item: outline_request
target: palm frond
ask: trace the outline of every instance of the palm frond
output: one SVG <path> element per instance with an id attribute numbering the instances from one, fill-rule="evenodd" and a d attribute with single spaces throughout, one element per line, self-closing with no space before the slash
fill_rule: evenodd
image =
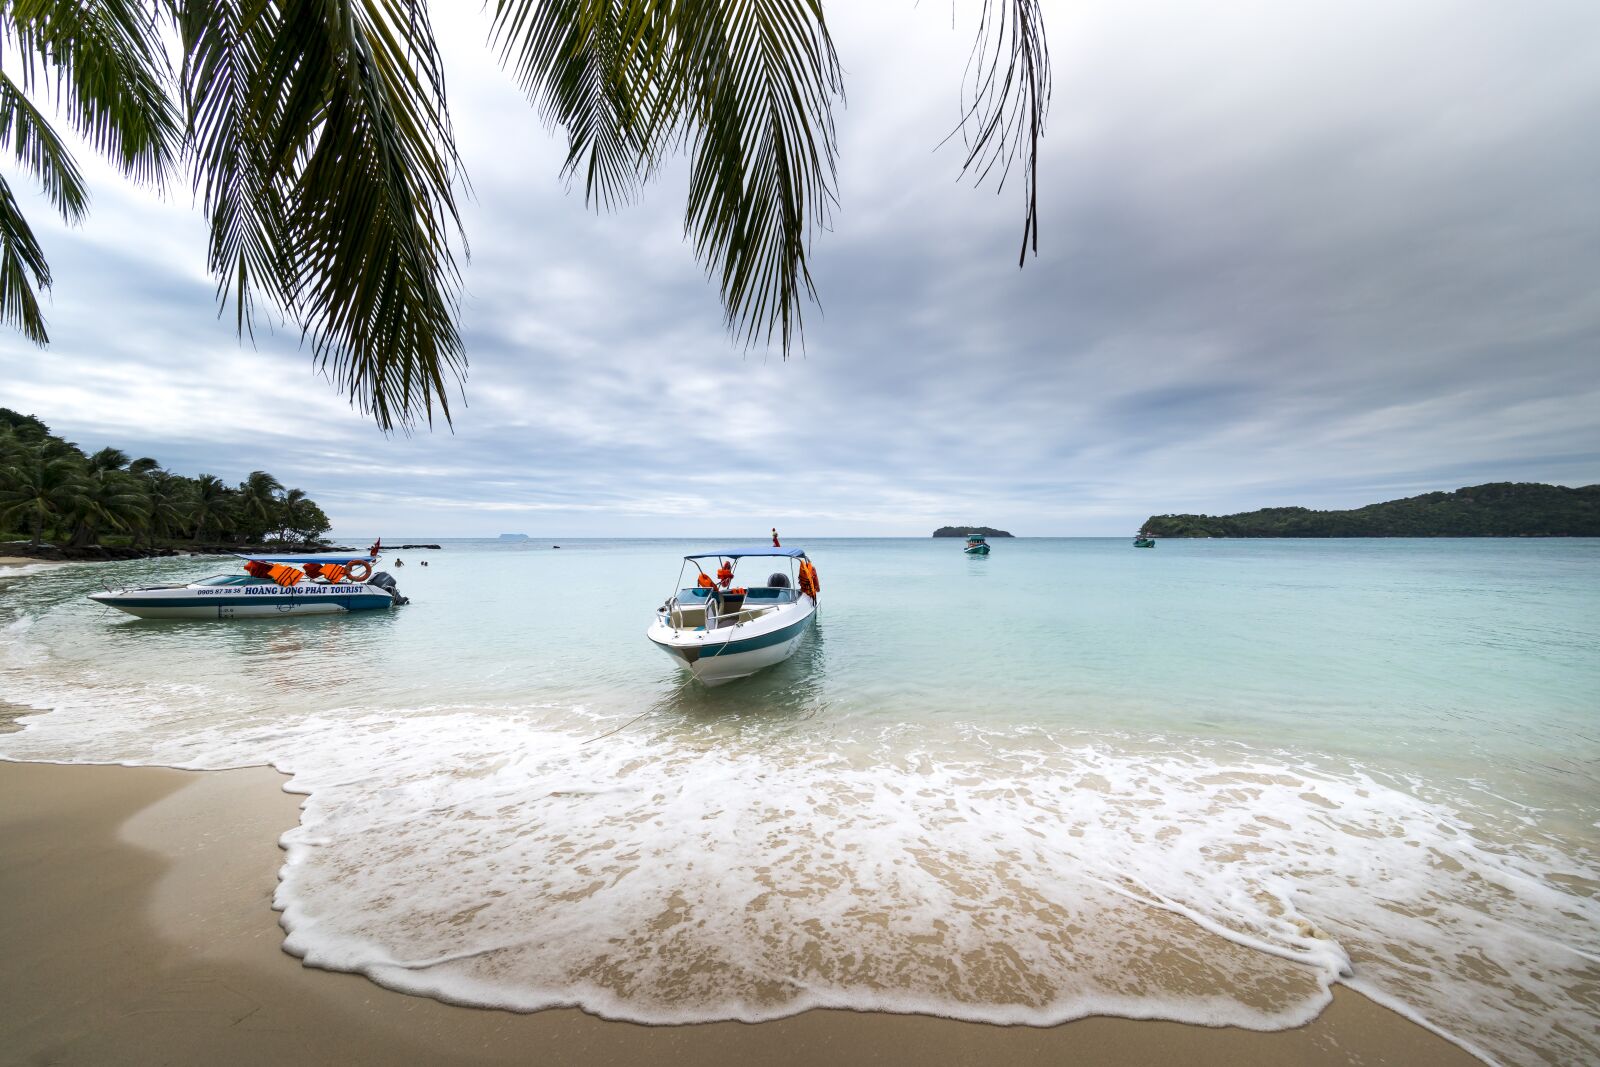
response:
<path id="1" fill-rule="evenodd" d="M 49 339 L 35 289 L 50 287 L 50 272 L 34 234 L 19 210 L 8 183 L 0 177 L 0 320 L 17 329 L 38 345 L 47 344 Z"/>
<path id="2" fill-rule="evenodd" d="M 786 354 L 801 325 L 801 294 L 816 299 L 807 263 L 809 226 L 826 226 L 834 202 L 836 137 L 831 99 L 843 95 L 842 74 L 817 0 L 701 0 L 683 6 L 691 11 L 682 28 L 683 74 L 690 101 L 686 114 L 692 158 L 686 226 L 701 257 L 720 279 L 727 322 L 750 345 L 764 329 L 768 342 L 777 331 Z"/>
<path id="3" fill-rule="evenodd" d="M 211 265 L 237 301 L 241 329 L 249 323 L 251 293 L 260 291 L 295 315 L 321 369 L 385 430 L 439 412 L 450 419 L 446 376 L 464 374 L 464 350 L 455 322 L 459 277 L 450 238 L 462 232 L 453 189 L 462 174 L 446 109 L 444 77 L 422 0 L 189 0 L 196 14 L 179 22 L 185 50 L 183 78 L 198 171 L 212 225 Z"/>
<path id="4" fill-rule="evenodd" d="M 49 123 L 5 73 L 0 70 L 0 149 L 12 150 L 19 165 L 33 175 L 46 195 L 62 214 L 63 219 L 71 223 L 78 223 L 87 211 L 88 193 L 74 158 Z"/>
<path id="5" fill-rule="evenodd" d="M 1022 166 L 1026 209 L 1019 267 L 1025 262 L 1030 246 L 1037 255 L 1038 225 L 1038 169 L 1040 141 L 1044 133 L 1051 94 L 1050 64 L 1043 22 L 1042 0 L 985 0 L 972 51 L 969 56 L 965 82 L 966 101 L 958 129 L 968 149 L 962 173 L 972 173 L 980 184 L 997 168 L 1002 189 L 1015 163 Z"/>
<path id="6" fill-rule="evenodd" d="M 651 142 L 652 124 L 664 87 L 656 63 L 661 53 L 660 21 L 648 5 L 622 0 L 549 0 L 534 4 L 501 1 L 491 36 L 506 65 L 549 123 L 566 129 L 570 149 L 561 174 L 569 180 L 583 171 L 586 202 L 610 208 L 633 199 L 659 153 L 659 144 Z"/>
<path id="7" fill-rule="evenodd" d="M 137 180 L 153 184 L 163 181 L 181 146 L 181 130 L 167 88 L 170 74 L 153 9 L 146 0 L 9 0 L 0 27 L 15 35 L 24 90 L 32 94 L 37 86 L 50 88 L 59 107 L 83 138 Z"/>
<path id="8" fill-rule="evenodd" d="M 570 143 L 565 173 L 584 171 L 587 196 L 607 206 L 627 198 L 676 144 L 689 149 L 691 170 L 685 227 L 705 267 L 719 280 L 728 324 L 747 344 L 777 335 L 786 354 L 801 328 L 801 299 L 817 295 L 807 265 L 811 227 L 826 225 L 834 200 L 836 133 L 831 108 L 843 94 L 842 76 L 819 0 L 497 0 L 493 35 L 504 60 L 548 119 L 566 129 Z"/>
<path id="9" fill-rule="evenodd" d="M 269 92 L 259 81 L 264 75 L 262 58 L 280 21 L 273 6 L 251 0 L 189 0 L 174 6 L 183 59 L 179 78 L 193 166 L 193 182 L 210 225 L 207 266 L 218 281 L 218 300 L 225 309 L 231 291 L 239 333 L 253 332 L 253 308 L 257 291 L 278 307 L 287 306 L 286 274 L 282 259 L 287 230 L 284 215 L 288 181 L 275 172 L 257 103 Z"/>

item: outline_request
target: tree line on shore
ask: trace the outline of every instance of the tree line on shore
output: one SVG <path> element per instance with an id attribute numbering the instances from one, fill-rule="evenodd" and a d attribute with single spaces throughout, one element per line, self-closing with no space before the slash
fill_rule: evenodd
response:
<path id="1" fill-rule="evenodd" d="M 1160 537 L 1419 537 L 1600 536 L 1600 485 L 1573 487 L 1535 483 L 1489 483 L 1448 492 L 1435 492 L 1343 511 L 1316 511 L 1300 507 L 1281 507 L 1223 516 L 1176 514 L 1150 516 L 1142 531 Z"/>
<path id="2" fill-rule="evenodd" d="M 102 544 L 102 538 L 122 540 L 136 550 L 165 545 L 215 543 L 254 544 L 269 540 L 316 543 L 331 525 L 321 508 L 300 489 L 287 489 L 267 471 L 255 471 L 235 487 L 211 473 L 188 477 L 165 470 L 154 457 L 134 458 L 111 446 L 90 454 L 54 433 L 39 419 L 0 407 L 0 529 L 25 534 L 37 550 L 47 539 L 70 549 Z"/>

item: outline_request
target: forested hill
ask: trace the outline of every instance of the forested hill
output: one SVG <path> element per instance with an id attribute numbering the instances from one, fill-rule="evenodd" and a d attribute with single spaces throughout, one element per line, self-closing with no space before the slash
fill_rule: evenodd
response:
<path id="1" fill-rule="evenodd" d="M 1453 492 L 1438 492 L 1341 511 L 1319 511 L 1298 507 L 1274 508 L 1223 516 L 1176 514 L 1152 516 L 1144 525 L 1145 532 L 1161 537 L 1404 537 L 1489 536 L 1600 536 L 1600 484 L 1576 488 L 1548 484 L 1502 482 L 1462 488 Z"/>

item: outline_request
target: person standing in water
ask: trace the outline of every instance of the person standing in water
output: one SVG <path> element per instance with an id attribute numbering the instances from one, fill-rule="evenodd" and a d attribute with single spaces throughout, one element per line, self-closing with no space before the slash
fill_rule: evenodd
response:
<path id="1" fill-rule="evenodd" d="M 775 528 L 772 528 L 771 534 L 773 547 L 781 547 L 778 534 Z"/>

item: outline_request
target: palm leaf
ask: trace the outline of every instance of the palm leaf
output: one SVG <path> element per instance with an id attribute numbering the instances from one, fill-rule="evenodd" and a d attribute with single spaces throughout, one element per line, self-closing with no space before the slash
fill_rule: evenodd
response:
<path id="1" fill-rule="evenodd" d="M 191 0 L 178 6 L 176 21 L 183 51 L 180 83 L 193 165 L 193 181 L 210 224 L 207 264 L 218 280 L 218 298 L 225 309 L 231 291 L 239 332 L 252 331 L 254 299 L 258 290 L 280 308 L 288 303 L 281 253 L 286 242 L 285 183 L 273 173 L 268 141 L 255 105 L 262 95 L 262 55 L 279 24 L 274 8 L 251 0 Z"/>
<path id="2" fill-rule="evenodd" d="M 38 345 L 47 344 L 49 339 L 35 288 L 48 288 L 51 283 L 49 267 L 31 229 L 21 214 L 8 184 L 0 177 L 0 320 L 17 329 Z"/>
<path id="3" fill-rule="evenodd" d="M 588 199 L 607 206 L 628 198 L 674 146 L 686 146 L 692 159 L 685 228 L 708 271 L 719 279 L 728 325 L 748 343 L 777 334 L 786 353 L 801 327 L 801 296 L 816 297 L 807 265 L 809 229 L 826 223 L 834 195 L 836 137 L 831 108 L 843 91 L 841 74 L 819 0 L 497 0 L 493 35 L 504 60 L 548 119 L 568 131 L 567 176 L 583 171 Z"/>
<path id="4" fill-rule="evenodd" d="M 623 0 L 548 0 L 535 4 L 501 4 L 492 35 L 506 64 L 548 121 L 568 131 L 569 153 L 561 174 L 569 180 L 582 170 L 587 201 L 610 208 L 632 199 L 658 152 L 647 142 L 649 122 L 662 89 L 653 60 L 659 56 L 658 23 L 646 5 Z"/>
<path id="5" fill-rule="evenodd" d="M 682 74 L 690 97 L 687 114 L 692 158 L 686 226 L 707 268 L 719 275 L 728 325 L 752 344 L 764 329 L 769 342 L 776 330 L 786 353 L 800 326 L 800 293 L 816 298 L 807 263 L 807 227 L 826 224 L 834 196 L 836 137 L 830 101 L 843 93 L 840 69 L 817 0 L 701 0 L 684 27 Z"/>
<path id="6" fill-rule="evenodd" d="M 449 419 L 446 375 L 464 373 L 464 351 L 455 323 L 459 275 L 449 239 L 461 230 L 453 192 L 461 170 L 446 109 L 444 78 L 422 0 L 188 0 L 193 13 L 180 21 L 185 53 L 183 77 L 198 172 L 212 226 L 211 264 L 237 302 L 241 329 L 249 323 L 251 292 L 261 291 L 295 315 L 320 367 L 386 430 L 438 409 Z"/>
<path id="7" fill-rule="evenodd" d="M 22 87 L 31 94 L 38 87 L 48 87 L 68 120 L 88 142 L 134 179 L 158 185 L 164 178 L 181 145 L 181 132 L 167 89 L 167 63 L 154 13 L 146 0 L 10 0 L 0 8 L 0 35 L 14 36 L 21 61 Z"/>
<path id="8" fill-rule="evenodd" d="M 1019 267 L 1025 262 L 1030 246 L 1037 255 L 1039 143 L 1044 133 L 1051 92 L 1050 64 L 1043 23 L 1042 0 L 985 0 L 973 48 L 969 56 L 966 81 L 967 100 L 956 133 L 960 133 L 968 149 L 962 172 L 973 173 L 980 183 L 998 168 L 1002 188 L 1014 164 L 1021 163 L 1026 207 Z"/>
<path id="9" fill-rule="evenodd" d="M 87 211 L 88 193 L 73 157 L 49 123 L 5 73 L 0 70 L 0 149 L 12 149 L 19 165 L 34 176 L 47 196 L 56 206 L 67 222 L 78 223 Z"/>

